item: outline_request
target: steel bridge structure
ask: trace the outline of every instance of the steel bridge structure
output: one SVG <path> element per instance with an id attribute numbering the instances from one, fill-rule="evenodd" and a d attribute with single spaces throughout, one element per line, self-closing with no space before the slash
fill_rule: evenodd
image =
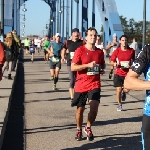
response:
<path id="1" fill-rule="evenodd" d="M 85 36 L 85 31 L 86 31 L 88 27 L 95 27 L 97 30 L 99 34 L 103 34 L 103 38 L 104 44 L 105 45 L 110 41 L 112 40 L 112 37 L 115 32 L 119 38 L 123 33 L 122 26 L 120 20 L 119 15 L 117 11 L 115 0 L 41 0 L 42 1 L 48 4 L 50 8 L 50 16 L 47 16 L 50 21 L 49 20 L 48 29 L 48 35 L 51 36 L 58 32 L 62 35 L 63 39 L 68 39 L 68 38 L 71 34 L 71 30 L 74 28 L 79 28 L 80 31 L 83 37 Z M 22 5 L 26 3 L 26 1 L 30 1 L 28 0 L 4 0 L 4 32 L 5 34 L 9 31 L 16 29 L 18 34 L 21 36 L 20 27 L 21 22 L 20 15 L 21 11 L 20 9 Z M 102 22 L 103 30 L 101 33 L 101 23 Z M 37 0 L 37 4 L 40 1 Z M 94 13 L 97 12 L 99 13 Z"/>

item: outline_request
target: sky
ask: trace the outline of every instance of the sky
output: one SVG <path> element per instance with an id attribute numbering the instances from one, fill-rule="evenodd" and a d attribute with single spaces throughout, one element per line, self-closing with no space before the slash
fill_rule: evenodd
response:
<path id="1" fill-rule="evenodd" d="M 44 1 L 40 0 L 28 0 L 26 3 L 27 12 L 26 13 L 25 34 L 26 35 L 34 34 L 42 36 L 44 31 L 44 35 L 46 32 L 46 23 L 48 23 L 50 14 L 50 8 Z M 130 18 L 134 18 L 136 22 L 137 21 L 141 21 L 143 17 L 143 1 L 145 0 L 115 0 L 119 16 L 121 16 L 121 15 L 127 18 L 128 21 Z M 147 17 L 147 21 L 150 21 L 150 15 L 147 15 L 150 14 L 150 9 L 148 9 L 148 5 L 150 8 L 150 0 L 147 0 L 147 13 L 146 12 Z M 22 9 L 21 12 L 23 15 Z M 22 6 L 21 9 L 23 8 Z M 100 12 L 95 12 L 98 13 Z"/>

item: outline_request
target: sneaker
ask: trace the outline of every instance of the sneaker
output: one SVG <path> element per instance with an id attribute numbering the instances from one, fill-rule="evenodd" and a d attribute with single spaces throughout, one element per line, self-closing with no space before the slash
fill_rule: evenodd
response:
<path id="1" fill-rule="evenodd" d="M 86 127 L 85 125 L 84 130 L 84 131 L 87 136 L 87 140 L 90 141 L 94 140 L 94 137 L 92 131 L 90 127 Z"/>
<path id="2" fill-rule="evenodd" d="M 53 88 L 53 90 L 58 90 L 56 87 L 56 85 L 54 85 Z"/>
<path id="3" fill-rule="evenodd" d="M 82 130 L 77 130 L 76 137 L 75 138 L 77 141 L 81 141 L 82 139 Z"/>
<path id="4" fill-rule="evenodd" d="M 122 105 L 118 105 L 117 107 L 117 111 L 122 111 L 123 110 Z"/>
<path id="5" fill-rule="evenodd" d="M 126 97 L 126 93 L 124 92 L 123 91 L 121 97 L 123 102 L 124 100 L 125 102 Z"/>

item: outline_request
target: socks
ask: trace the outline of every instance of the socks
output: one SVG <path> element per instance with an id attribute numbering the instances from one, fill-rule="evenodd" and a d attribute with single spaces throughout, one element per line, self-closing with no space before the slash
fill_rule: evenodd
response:
<path id="1" fill-rule="evenodd" d="M 77 130 L 82 130 L 82 128 L 78 127 L 77 126 Z"/>
<path id="2" fill-rule="evenodd" d="M 54 83 L 55 85 L 58 81 L 58 77 L 55 77 L 54 79 Z"/>

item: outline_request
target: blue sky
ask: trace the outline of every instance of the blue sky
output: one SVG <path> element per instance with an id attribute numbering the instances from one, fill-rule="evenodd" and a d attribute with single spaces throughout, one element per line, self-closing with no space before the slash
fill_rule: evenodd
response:
<path id="1" fill-rule="evenodd" d="M 50 14 L 50 8 L 44 1 L 40 0 L 28 0 L 26 3 L 27 12 L 26 13 L 26 20 L 25 35 L 27 35 L 34 34 L 42 36 L 44 31 L 45 34 L 46 32 L 46 31 L 45 27 L 48 22 Z M 133 18 L 136 20 L 134 21 L 141 21 L 143 17 L 143 1 L 145 0 L 115 0 L 116 2 L 117 8 L 119 15 L 122 15 L 128 19 Z M 147 0 L 147 16 L 147 21 L 150 21 L 150 13 L 150 9 L 148 9 L 148 6 L 150 6 L 150 0 Z M 20 13 L 23 14 L 23 12 Z"/>

